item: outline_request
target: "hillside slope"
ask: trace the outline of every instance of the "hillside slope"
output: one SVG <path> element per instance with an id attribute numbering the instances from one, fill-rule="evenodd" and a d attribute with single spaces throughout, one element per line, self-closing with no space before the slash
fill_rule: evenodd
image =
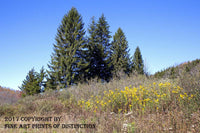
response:
<path id="1" fill-rule="evenodd" d="M 188 73 L 192 74 L 197 73 L 200 71 L 200 59 L 195 59 L 197 60 L 185 62 L 181 64 L 176 66 L 170 67 L 166 69 L 155 73 L 154 76 L 157 78 L 176 78 L 180 76 L 187 74 L 185 73 L 190 74 Z"/>
<path id="2" fill-rule="evenodd" d="M 0 105 L 0 132 L 4 133 L 11 132 L 9 133 L 34 132 L 75 133 L 80 132 L 86 133 L 91 132 L 95 132 L 99 133 L 106 132 L 114 133 L 119 132 L 175 132 L 200 132 L 200 88 L 200 60 L 195 60 L 195 61 L 184 63 L 176 67 L 170 68 L 160 73 L 164 73 L 163 75 L 155 76 L 150 77 L 143 75 L 134 74 L 129 76 L 124 76 L 122 75 L 120 79 L 114 79 L 108 83 L 102 83 L 95 80 L 82 84 L 58 91 L 49 90 L 41 94 L 39 94 L 22 98 L 15 104 L 8 104 Z M 52 121 L 47 122 L 50 128 L 43 128 L 42 126 L 39 128 L 18 128 L 14 129 L 10 128 L 1 128 L 1 125 L 4 125 L 8 123 L 5 119 L 6 118 L 23 118 L 42 117 L 58 117 L 62 119 L 58 122 Z M 38 125 L 44 125 L 44 121 L 9 121 L 10 124 L 14 124 L 18 125 L 23 124 Z M 96 128 L 70 128 L 70 124 L 88 125 L 93 124 Z M 52 126 L 57 123 L 63 125 L 58 128 L 52 128 Z M 174 74 L 174 77 L 170 76 Z"/>

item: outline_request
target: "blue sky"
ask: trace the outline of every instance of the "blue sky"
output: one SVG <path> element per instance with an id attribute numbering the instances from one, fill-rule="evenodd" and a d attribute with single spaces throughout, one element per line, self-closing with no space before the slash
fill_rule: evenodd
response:
<path id="1" fill-rule="evenodd" d="M 52 47 L 55 42 L 55 36 L 59 25 L 64 15 L 73 7 L 77 8 L 77 9 L 82 16 L 85 24 L 85 29 L 87 29 L 92 16 L 94 16 L 98 19 L 103 12 L 110 26 L 111 36 L 115 33 L 120 26 L 123 30 L 129 43 L 130 55 L 133 55 L 135 50 L 136 46 L 140 47 L 144 61 L 150 73 L 154 73 L 165 68 L 182 63 L 182 62 L 194 60 L 200 57 L 200 0 L 115 0 L 1 0 L 0 3 L 0 80 L 0 86 L 16 89 L 21 85 L 29 70 L 34 67 L 38 72 L 43 65 L 46 68 L 53 50 Z"/>

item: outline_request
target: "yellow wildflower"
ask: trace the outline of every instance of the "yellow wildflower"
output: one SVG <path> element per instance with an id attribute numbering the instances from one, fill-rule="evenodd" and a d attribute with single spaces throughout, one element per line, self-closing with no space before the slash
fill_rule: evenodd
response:
<path id="1" fill-rule="evenodd" d="M 172 93 L 178 93 L 178 92 L 173 90 Z"/>
<path id="2" fill-rule="evenodd" d="M 157 104 L 159 101 L 159 99 L 154 100 Z"/>
<path id="3" fill-rule="evenodd" d="M 184 95 L 180 94 L 180 96 L 183 100 L 184 99 Z"/>
<path id="4" fill-rule="evenodd" d="M 184 93 L 185 97 L 188 97 L 187 93 Z"/>
<path id="5" fill-rule="evenodd" d="M 161 83 L 160 82 L 159 87 L 163 86 L 163 83 Z"/>

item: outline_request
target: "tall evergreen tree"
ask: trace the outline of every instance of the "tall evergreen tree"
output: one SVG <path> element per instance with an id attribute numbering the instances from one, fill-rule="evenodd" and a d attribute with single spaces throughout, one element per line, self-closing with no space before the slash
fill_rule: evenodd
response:
<path id="1" fill-rule="evenodd" d="M 144 65 L 142 57 L 141 52 L 138 46 L 137 47 L 134 54 L 133 61 L 133 70 L 134 70 L 139 74 L 144 74 Z"/>
<path id="2" fill-rule="evenodd" d="M 89 74 L 88 72 L 89 79 L 97 77 L 99 79 L 106 79 L 105 74 L 106 71 L 105 66 L 107 65 L 106 62 L 105 48 L 103 44 L 100 39 L 100 34 L 104 34 L 101 30 L 100 32 L 100 28 L 103 28 L 99 26 L 99 28 L 97 27 L 98 23 L 96 23 L 94 17 L 92 19 L 92 23 L 90 25 L 88 30 L 89 32 L 88 45 L 89 43 L 89 53 L 88 57 L 89 61 Z"/>
<path id="3" fill-rule="evenodd" d="M 127 74 L 131 73 L 130 72 L 130 64 L 129 66 L 130 61 L 128 45 L 128 43 L 124 34 L 124 33 L 121 28 L 118 28 L 118 29 L 114 36 L 113 35 L 112 47 L 111 45 L 112 54 L 111 58 L 113 67 L 113 72 L 115 76 L 119 76 L 118 73 L 118 72 L 122 71 L 126 73 Z"/>
<path id="4" fill-rule="evenodd" d="M 95 78 L 95 77 L 100 78 L 101 66 L 101 65 L 104 61 L 103 60 L 103 46 L 98 43 L 97 38 L 97 25 L 95 21 L 94 17 L 92 18 L 92 22 L 89 26 L 88 33 L 89 31 L 88 46 L 89 50 L 88 55 L 89 68 L 88 79 Z"/>
<path id="5" fill-rule="evenodd" d="M 84 27 L 84 23 L 82 22 L 82 18 L 81 16 L 75 8 L 72 8 L 63 18 L 62 22 L 57 31 L 56 42 L 56 44 L 54 44 L 54 52 L 51 57 L 51 61 L 49 65 L 50 71 L 48 71 L 49 75 L 47 83 L 48 88 L 56 89 L 58 86 L 61 88 L 69 86 L 73 84 L 75 84 L 84 77 L 85 73 L 87 72 L 87 68 L 88 64 L 85 58 L 85 53 L 87 52 L 87 48 L 86 41 L 84 37 L 85 33 Z"/>
<path id="6" fill-rule="evenodd" d="M 44 79 L 46 77 L 46 73 L 43 68 L 41 69 L 40 73 L 37 73 L 34 69 L 33 67 L 28 73 L 25 80 L 23 82 L 21 86 L 22 87 L 19 87 L 22 92 L 26 95 L 33 95 L 41 92 L 41 87 L 44 86 L 45 86 Z"/>
<path id="7" fill-rule="evenodd" d="M 102 13 L 102 16 L 100 17 L 96 26 L 96 38 L 98 45 L 97 44 L 98 49 L 98 53 L 100 57 L 99 58 L 97 62 L 98 62 L 98 64 L 97 66 L 101 68 L 97 71 L 99 74 L 98 76 L 102 79 L 108 81 L 111 77 L 111 48 L 110 50 L 111 46 L 110 39 L 111 38 L 109 28 L 110 27 L 107 22 L 105 17 Z"/>

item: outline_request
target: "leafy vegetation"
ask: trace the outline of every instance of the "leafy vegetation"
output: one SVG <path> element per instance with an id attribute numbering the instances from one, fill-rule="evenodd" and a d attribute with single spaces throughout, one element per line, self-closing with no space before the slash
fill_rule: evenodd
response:
<path id="1" fill-rule="evenodd" d="M 154 84 L 149 84 L 149 86 L 142 86 L 140 85 L 137 89 L 136 87 L 126 86 L 124 90 L 116 88 L 117 89 L 113 90 L 104 91 L 103 96 L 93 96 L 93 95 L 87 100 L 82 100 L 78 101 L 78 105 L 85 108 L 87 110 L 91 110 L 95 112 L 99 110 L 108 110 L 112 112 L 118 113 L 122 112 L 126 113 L 133 110 L 136 111 L 138 110 L 140 112 L 145 111 L 150 109 L 152 111 L 160 111 L 158 110 L 167 111 L 171 111 L 173 107 L 174 108 L 178 108 L 179 107 L 181 108 L 186 105 L 184 103 L 190 104 L 193 103 L 193 98 L 197 96 L 192 94 L 190 95 L 184 92 L 183 88 L 182 87 L 173 85 L 169 82 L 156 84 L 156 82 L 152 83 Z M 170 105 L 175 104 L 172 106 Z"/>

